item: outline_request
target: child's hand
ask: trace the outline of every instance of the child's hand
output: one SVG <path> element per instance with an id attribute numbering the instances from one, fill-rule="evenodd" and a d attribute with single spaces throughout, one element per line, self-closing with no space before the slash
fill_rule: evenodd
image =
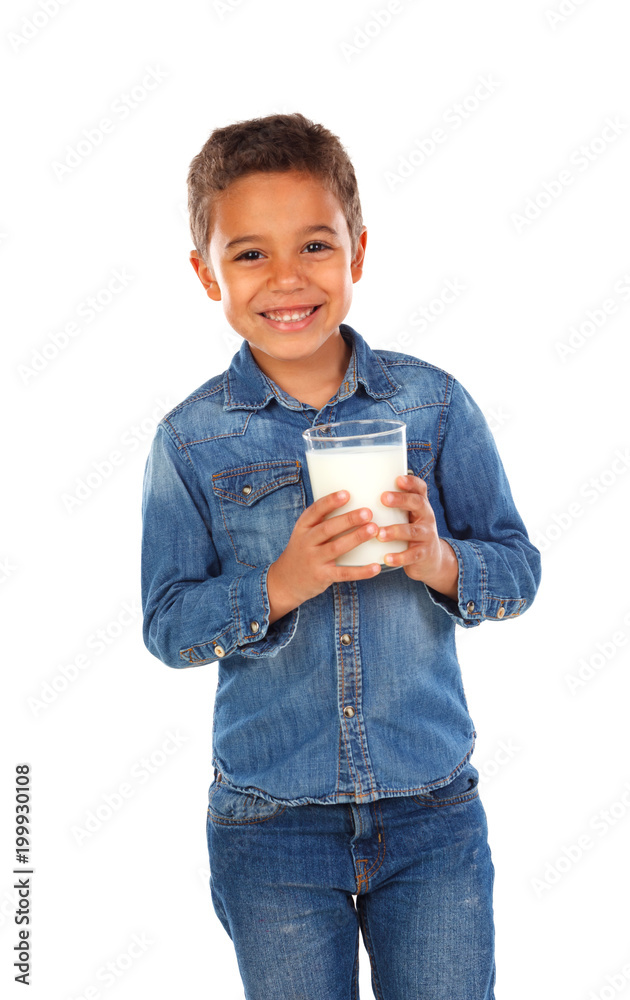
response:
<path id="1" fill-rule="evenodd" d="M 415 476 L 398 476 L 396 482 L 403 492 L 383 493 L 380 501 L 387 506 L 398 507 L 409 510 L 409 524 L 395 524 L 380 528 L 378 537 L 383 540 L 408 540 L 408 549 L 404 552 L 385 555 L 385 562 L 392 566 L 402 566 L 408 577 L 425 583 L 441 593 L 457 599 L 458 561 L 450 545 L 438 535 L 434 513 L 427 497 L 427 485 L 423 479 Z"/>
<path id="2" fill-rule="evenodd" d="M 380 572 L 380 565 L 375 563 L 357 567 L 335 566 L 336 558 L 377 534 L 378 528 L 370 519 L 372 512 L 367 508 L 359 508 L 324 520 L 325 515 L 348 502 L 348 493 L 343 492 L 325 495 L 305 509 L 296 522 L 286 548 L 270 567 L 267 580 L 269 598 L 271 606 L 270 623 L 305 601 L 323 592 L 331 583 L 372 578 Z M 348 534 L 339 534 L 353 528 Z"/>

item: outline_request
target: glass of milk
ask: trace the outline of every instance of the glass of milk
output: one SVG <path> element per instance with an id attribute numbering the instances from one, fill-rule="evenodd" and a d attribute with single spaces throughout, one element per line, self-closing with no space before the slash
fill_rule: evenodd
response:
<path id="1" fill-rule="evenodd" d="M 399 491 L 395 477 L 407 474 L 406 425 L 401 421 L 382 419 L 355 420 L 316 425 L 303 432 L 306 446 L 307 465 L 314 500 L 342 489 L 349 492 L 349 502 L 327 515 L 326 519 L 337 516 L 347 508 L 351 510 L 367 507 L 372 511 L 372 521 L 380 527 L 409 521 L 408 510 L 383 505 L 379 499 L 384 491 Z M 337 558 L 335 564 L 339 566 L 361 566 L 375 562 L 383 565 L 383 570 L 397 568 L 384 563 L 385 554 L 406 551 L 409 542 L 401 540 L 380 540 L 374 536 Z"/>

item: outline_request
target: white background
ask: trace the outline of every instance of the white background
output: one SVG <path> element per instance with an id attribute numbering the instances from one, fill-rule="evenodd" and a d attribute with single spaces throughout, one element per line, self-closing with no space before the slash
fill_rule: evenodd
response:
<path id="1" fill-rule="evenodd" d="M 158 418 L 202 382 L 227 367 L 240 342 L 193 273 L 185 207 L 187 165 L 216 126 L 271 113 L 298 110 L 338 134 L 355 164 L 368 236 L 366 263 L 347 320 L 374 346 L 408 351 L 455 374 L 477 400 L 491 422 L 519 510 L 543 553 L 543 584 L 526 617 L 457 634 L 463 679 L 478 738 L 473 761 L 480 771 L 496 872 L 497 998 L 609 998 L 630 991 L 630 949 L 627 924 L 630 775 L 627 714 L 630 605 L 626 574 L 630 446 L 627 399 L 630 298 L 630 85 L 627 0 L 452 0 L 404 0 L 382 27 L 372 16 L 387 4 L 330 0 L 158 3 L 154 0 L 47 0 L 9 0 L 1 12 L 3 135 L 0 265 L 5 291 L 2 384 L 5 442 L 0 594 L 5 688 L 1 795 L 0 974 L 12 997 L 24 995 L 12 969 L 15 928 L 13 794 L 16 763 L 32 767 L 32 989 L 33 999 L 244 997 L 233 947 L 211 906 L 205 827 L 216 664 L 182 672 L 165 668 L 142 644 L 140 606 L 140 509 L 143 466 Z M 79 144 L 107 116 L 115 124 L 96 146 Z M 422 159 L 418 145 L 440 126 L 446 138 Z M 445 309 L 439 296 L 448 279 L 466 287 Z M 361 946 L 361 996 L 371 997 L 368 957 Z M 394 186 L 387 180 L 415 150 L 407 175 Z M 423 331 L 409 321 L 421 306 L 433 316 Z M 122 118 L 120 100 L 133 91 L 137 105 Z M 85 303 L 98 294 L 100 306 L 91 319 Z M 130 795 L 107 812 L 125 782 Z M 112 986 L 103 981 L 108 962 L 117 970 Z M 78 165 L 58 171 L 74 149 Z"/>

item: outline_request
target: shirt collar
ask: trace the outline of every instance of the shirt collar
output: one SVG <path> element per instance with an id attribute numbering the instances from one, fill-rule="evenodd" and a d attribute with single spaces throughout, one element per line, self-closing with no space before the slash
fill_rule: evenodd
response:
<path id="1" fill-rule="evenodd" d="M 286 393 L 262 372 L 251 352 L 248 341 L 244 340 L 238 352 L 234 355 L 223 380 L 224 398 L 224 410 L 245 409 L 255 410 L 261 409 L 274 398 L 283 405 L 293 409 L 303 409 L 305 405 Z M 337 399 L 342 400 L 352 395 L 356 390 L 359 382 L 363 385 L 367 393 L 377 400 L 393 396 L 401 387 L 386 368 L 380 358 L 369 346 L 362 336 L 349 325 L 340 324 L 340 333 L 352 346 L 352 354 L 343 380 L 337 394 Z"/>

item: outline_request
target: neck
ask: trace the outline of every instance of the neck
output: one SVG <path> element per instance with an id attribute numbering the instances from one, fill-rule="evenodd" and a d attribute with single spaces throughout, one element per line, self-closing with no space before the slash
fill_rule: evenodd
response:
<path id="1" fill-rule="evenodd" d="M 321 407 L 336 393 L 344 378 L 352 353 L 352 348 L 337 329 L 314 355 L 307 359 L 290 362 L 280 361 L 250 346 L 253 356 L 262 371 L 284 391 L 300 401 Z"/>

